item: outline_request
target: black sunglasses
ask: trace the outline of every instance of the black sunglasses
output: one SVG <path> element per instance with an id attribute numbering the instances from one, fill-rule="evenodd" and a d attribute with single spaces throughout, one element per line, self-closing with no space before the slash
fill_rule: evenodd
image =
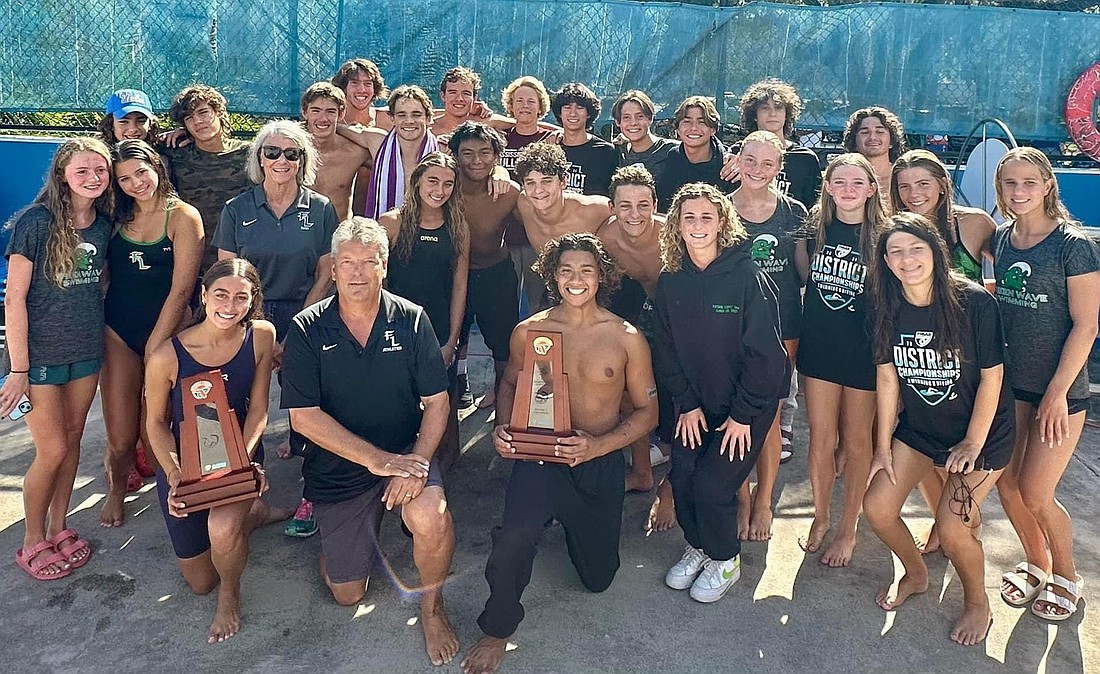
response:
<path id="1" fill-rule="evenodd" d="M 272 161 L 277 160 L 280 156 L 284 156 L 289 162 L 295 162 L 299 160 L 303 154 L 303 150 L 297 147 L 281 148 L 277 146 L 267 145 L 261 147 L 263 157 Z"/>

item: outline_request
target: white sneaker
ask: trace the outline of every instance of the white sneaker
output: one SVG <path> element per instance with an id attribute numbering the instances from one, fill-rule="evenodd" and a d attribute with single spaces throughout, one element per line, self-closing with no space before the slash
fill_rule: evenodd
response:
<path id="1" fill-rule="evenodd" d="M 666 573 L 665 582 L 668 587 L 678 590 L 683 590 L 692 587 L 703 566 L 711 561 L 702 550 L 687 545 L 682 558 Z"/>
<path id="2" fill-rule="evenodd" d="M 740 574 L 740 560 L 739 555 L 729 560 L 723 561 L 707 560 L 702 571 L 691 586 L 690 597 L 695 600 L 704 603 L 710 603 L 715 602 L 722 598 L 729 588 L 739 580 Z"/>

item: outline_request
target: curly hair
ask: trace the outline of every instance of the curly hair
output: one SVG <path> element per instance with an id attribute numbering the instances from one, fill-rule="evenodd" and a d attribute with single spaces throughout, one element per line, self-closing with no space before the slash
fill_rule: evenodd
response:
<path id="1" fill-rule="evenodd" d="M 439 86 L 439 93 L 444 94 L 447 84 L 451 83 L 464 82 L 472 86 L 475 98 L 481 90 L 481 79 L 479 74 L 472 69 L 462 66 L 457 66 L 448 70 L 444 75 Z"/>
<path id="2" fill-rule="evenodd" d="M 784 139 L 793 137 L 794 127 L 803 110 L 803 103 L 795 88 L 787 82 L 774 78 L 768 78 L 750 85 L 743 95 L 739 104 L 741 115 L 740 125 L 747 134 L 758 130 L 757 113 L 761 105 L 768 101 L 784 106 L 786 112 L 783 130 Z"/>
<path id="3" fill-rule="evenodd" d="M 185 88 L 176 95 L 169 110 L 169 116 L 178 127 L 185 128 L 185 118 L 190 116 L 196 108 L 203 104 L 208 105 L 221 122 L 221 134 L 227 138 L 232 134 L 227 107 L 227 100 L 222 94 L 212 87 L 202 84 L 196 84 Z"/>
<path id="4" fill-rule="evenodd" d="M 649 188 L 652 197 L 655 203 L 656 199 L 655 179 L 652 174 L 644 166 L 638 165 L 632 165 L 617 169 L 613 175 L 610 183 L 609 196 L 612 202 L 614 202 L 616 192 L 619 187 L 630 185 L 645 187 Z"/>
<path id="5" fill-rule="evenodd" d="M 452 258 L 457 257 L 465 246 L 468 236 L 468 227 L 465 217 L 461 192 L 458 188 L 458 167 L 454 158 L 441 152 L 434 152 L 425 156 L 414 169 L 410 177 L 410 184 L 405 196 L 405 203 L 400 207 L 398 217 L 399 230 L 392 251 L 398 260 L 407 262 L 411 256 L 418 236 L 423 206 L 419 190 L 420 183 L 427 170 L 432 167 L 440 167 L 452 171 L 454 178 L 454 188 L 451 195 L 442 207 L 444 223 L 452 242 Z"/>
<path id="6" fill-rule="evenodd" d="M 870 117 L 876 117 L 888 130 L 891 141 L 889 152 L 889 158 L 892 163 L 907 150 L 904 127 L 897 115 L 886 108 L 875 106 L 860 109 L 854 112 L 847 120 L 843 135 L 843 146 L 850 153 L 857 152 L 856 143 L 858 132 L 864 120 Z"/>
<path id="7" fill-rule="evenodd" d="M 520 151 L 515 168 L 515 174 L 520 183 L 533 171 L 537 171 L 545 175 L 555 175 L 565 181 L 569 165 L 569 162 L 562 148 L 556 144 L 537 142 L 526 146 Z"/>
<path id="8" fill-rule="evenodd" d="M 995 171 L 994 181 L 998 208 L 1006 218 L 1017 218 L 1016 212 L 1012 211 L 1010 203 L 1004 196 L 1001 181 L 1001 177 L 1004 166 L 1013 161 L 1022 161 L 1034 165 L 1038 170 L 1043 180 L 1051 183 L 1052 187 L 1045 196 L 1043 202 L 1045 216 L 1056 221 L 1073 222 L 1073 217 L 1060 198 L 1059 185 L 1053 173 L 1053 169 L 1049 159 L 1043 152 L 1033 147 L 1019 147 L 1009 150 L 999 162 Z"/>
<path id="9" fill-rule="evenodd" d="M 677 191 L 673 198 L 666 220 L 659 233 L 659 241 L 662 260 L 666 269 L 671 272 L 679 271 L 682 267 L 682 261 L 687 249 L 681 234 L 681 219 L 683 206 L 686 201 L 694 199 L 705 199 L 715 206 L 719 219 L 718 250 L 728 249 L 735 246 L 748 238 L 748 234 L 737 215 L 730 200 L 715 187 L 709 184 L 698 182 L 686 184 Z"/>
<path id="10" fill-rule="evenodd" d="M 556 275 L 564 252 L 579 251 L 591 253 L 596 261 L 599 273 L 599 283 L 596 300 L 599 305 L 606 308 L 621 284 L 621 271 L 596 235 L 585 232 L 577 232 L 563 235 L 547 242 L 540 251 L 538 258 L 531 269 L 543 278 L 550 301 L 556 304 L 561 302 L 562 298 L 558 285 Z"/>
<path id="11" fill-rule="evenodd" d="M 516 90 L 521 87 L 527 87 L 533 89 L 536 93 L 539 99 L 539 116 L 540 118 L 548 112 L 550 108 L 550 99 L 546 88 L 542 81 L 533 76 L 523 76 L 514 80 L 505 87 L 502 93 L 502 104 L 509 115 L 512 115 L 512 99 Z"/>
<path id="12" fill-rule="evenodd" d="M 345 92 L 350 80 L 355 76 L 360 74 L 365 75 L 373 82 L 376 101 L 388 98 L 389 93 L 379 68 L 373 61 L 357 57 L 342 64 L 337 72 L 331 79 L 331 83 Z"/>
<path id="13" fill-rule="evenodd" d="M 905 301 L 901 282 L 884 262 L 888 240 L 896 233 L 907 233 L 923 241 L 930 247 L 933 259 L 933 280 L 931 310 L 933 340 L 930 346 L 938 353 L 953 357 L 961 349 L 965 324 L 962 296 L 970 282 L 952 268 L 947 245 L 934 223 L 919 214 L 904 211 L 890 217 L 879 234 L 876 249 L 884 257 L 869 264 L 869 305 L 873 307 L 875 360 L 893 362 L 893 349 L 898 316 Z"/>
<path id="14" fill-rule="evenodd" d="M 581 83 L 572 82 L 566 84 L 551 96 L 550 109 L 560 126 L 562 122 L 561 113 L 565 105 L 576 104 L 583 106 L 587 111 L 586 129 L 590 130 L 599 117 L 601 110 L 601 104 L 600 100 L 591 89 Z"/>

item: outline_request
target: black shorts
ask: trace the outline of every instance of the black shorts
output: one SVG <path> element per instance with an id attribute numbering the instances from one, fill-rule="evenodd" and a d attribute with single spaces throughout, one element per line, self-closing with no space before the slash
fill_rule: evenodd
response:
<path id="1" fill-rule="evenodd" d="M 463 334 L 468 333 L 469 326 L 476 320 L 485 342 L 496 362 L 507 362 L 510 355 L 509 345 L 511 334 L 518 322 L 519 306 L 517 291 L 518 278 L 510 256 L 487 269 L 470 269 L 469 276 Z"/>
<path id="2" fill-rule="evenodd" d="M 950 454 L 950 449 L 957 443 L 951 443 L 930 433 L 916 429 L 900 421 L 893 434 L 893 438 L 905 444 L 917 452 L 931 459 L 934 465 L 941 468 L 945 467 Z M 991 428 L 990 436 L 975 465 L 975 470 L 1000 470 L 1006 467 L 1011 459 L 1015 435 L 1010 429 Z"/>
<path id="3" fill-rule="evenodd" d="M 1026 403 L 1036 408 L 1041 404 L 1044 394 L 1031 392 L 1013 388 L 1013 395 L 1016 401 Z M 1068 410 L 1068 415 L 1073 415 L 1082 412 L 1087 412 L 1090 408 L 1090 398 L 1067 398 Z"/>
<path id="4" fill-rule="evenodd" d="M 378 554 L 377 540 L 382 516 L 386 511 L 381 499 L 389 479 L 381 479 L 370 489 L 360 495 L 334 503 L 314 502 L 314 513 L 320 533 L 321 545 L 329 580 L 335 584 L 368 579 Z M 442 487 L 442 478 L 438 463 L 434 458 L 430 464 L 428 477 L 424 487 Z M 400 513 L 400 505 L 395 511 Z"/>
<path id="5" fill-rule="evenodd" d="M 167 500 L 169 488 L 164 470 L 158 468 L 156 475 L 158 498 L 166 526 L 177 559 L 190 559 L 198 556 L 211 549 L 207 523 L 209 510 L 192 513 L 182 518 L 177 518 L 168 512 Z M 262 465 L 264 460 L 264 451 L 261 444 L 251 460 Z"/>

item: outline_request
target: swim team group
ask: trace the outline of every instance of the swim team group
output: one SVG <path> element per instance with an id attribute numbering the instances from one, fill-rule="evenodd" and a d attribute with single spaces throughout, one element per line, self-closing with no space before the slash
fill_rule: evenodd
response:
<path id="1" fill-rule="evenodd" d="M 653 464 L 672 460 L 650 512 L 650 529 L 683 528 L 685 551 L 667 570 L 664 583 L 704 603 L 719 601 L 739 579 L 741 542 L 769 539 L 778 466 L 796 453 L 791 424 L 800 386 L 809 424 L 808 454 L 815 518 L 799 545 L 833 568 L 850 563 L 860 514 L 904 566 L 904 576 L 876 596 L 885 611 L 929 587 L 923 554 L 942 549 L 959 574 L 965 601 L 949 638 L 963 646 L 982 643 L 993 619 L 985 588 L 980 505 L 994 487 L 1023 548 L 1023 562 L 1002 575 L 1001 600 L 1051 622 L 1072 617 L 1083 589 L 1074 564 L 1071 519 L 1054 494 L 1082 432 L 1090 395 L 1086 367 L 1100 311 L 1100 253 L 1062 203 L 1049 159 L 1034 148 L 1011 149 L 995 169 L 999 227 L 985 212 L 955 204 L 945 165 L 931 151 L 907 149 L 899 116 L 881 106 L 856 110 L 846 122 L 842 153 L 825 166 L 795 139 L 802 102 L 792 85 L 772 78 L 751 85 L 740 100 L 742 139 L 728 148 L 717 138 L 721 119 L 712 99 L 690 95 L 674 112 L 675 141 L 654 134 L 655 104 L 639 89 L 620 94 L 610 112 L 619 132 L 613 144 L 592 134 L 601 99 L 580 82 L 550 92 L 536 76 L 519 77 L 503 90 L 501 115 L 480 100 L 480 76 L 464 66 L 448 70 L 439 87 L 442 109 L 417 85 L 388 90 L 375 63 L 356 58 L 302 94 L 301 121 L 269 121 L 250 143 L 232 137 L 225 97 L 208 85 L 187 86 L 170 104 L 173 131 L 162 132 L 147 94 L 130 88 L 111 95 L 96 137 L 74 137 L 60 144 L 37 199 L 8 223 L 7 339 L 0 416 L 9 415 L 26 394 L 35 455 L 23 481 L 25 536 L 14 561 L 42 582 L 66 578 L 94 558 L 94 549 L 66 522 L 87 415 L 98 388 L 108 441 L 104 458 L 109 492 L 98 518 L 103 527 L 125 526 L 124 496 L 152 475 L 181 575 L 196 594 L 218 593 L 208 642 L 230 639 L 241 627 L 241 582 L 253 529 L 283 520 L 289 536 L 320 535 L 320 576 L 340 606 L 360 602 L 378 554 L 378 528 L 385 511 L 398 511 L 420 576 L 421 624 L 429 660 L 442 666 L 461 652 L 442 597 L 456 541 L 444 485 L 459 453 L 458 409 L 475 405 L 465 372 L 468 335 L 475 321 L 495 362 L 495 385 L 475 404 L 495 407 L 494 449 L 505 459 L 516 451 L 509 425 L 532 330 L 560 333 L 572 430 L 553 445 L 557 461 L 514 460 L 485 571 L 490 593 L 477 622 L 484 635 L 461 660 L 465 673 L 495 672 L 520 621 L 538 543 L 547 526 L 560 523 L 580 582 L 593 593 L 608 589 L 617 573 L 624 493 L 654 489 Z M 270 385 L 276 375 L 291 428 L 277 455 L 302 458 L 304 490 L 297 509 L 275 508 L 261 497 L 184 515 L 179 454 L 185 379 L 217 368 L 261 483 Z M 936 516 L 933 528 L 915 541 L 900 512 L 915 487 Z M 830 505 L 836 480 L 843 481 L 842 511 L 834 522 Z"/>

